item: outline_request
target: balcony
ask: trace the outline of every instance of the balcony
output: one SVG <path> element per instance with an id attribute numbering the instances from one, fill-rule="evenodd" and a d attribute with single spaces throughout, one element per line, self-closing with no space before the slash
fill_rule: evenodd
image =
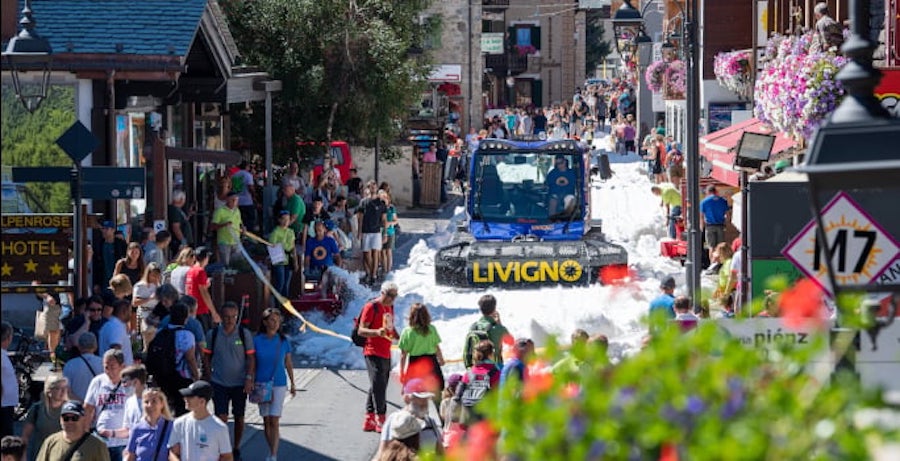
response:
<path id="1" fill-rule="evenodd" d="M 528 67 L 528 55 L 521 55 L 515 52 L 503 54 L 485 55 L 485 67 L 492 69 L 492 73 L 500 75 L 505 75 L 508 73 L 514 75 L 520 74 L 526 71 Z"/>
<path id="2" fill-rule="evenodd" d="M 508 8 L 510 4 L 510 0 L 482 0 L 482 5 L 484 10 L 493 11 L 500 11 L 504 10 Z"/>

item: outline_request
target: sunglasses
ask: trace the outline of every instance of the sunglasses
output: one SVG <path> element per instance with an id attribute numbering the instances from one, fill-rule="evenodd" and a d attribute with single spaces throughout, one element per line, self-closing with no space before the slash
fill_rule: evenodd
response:
<path id="1" fill-rule="evenodd" d="M 62 415 L 62 420 L 66 422 L 75 422 L 79 421 L 81 417 L 77 415 Z"/>
<path id="2" fill-rule="evenodd" d="M 391 296 L 389 297 L 395 298 L 398 296 L 398 292 L 394 291 L 390 291 L 385 293 L 386 296 Z"/>

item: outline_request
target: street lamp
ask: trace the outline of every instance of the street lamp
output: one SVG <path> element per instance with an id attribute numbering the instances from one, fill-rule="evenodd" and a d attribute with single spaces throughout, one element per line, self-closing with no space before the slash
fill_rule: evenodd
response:
<path id="1" fill-rule="evenodd" d="M 697 41 L 695 20 L 699 20 L 699 1 L 691 1 L 687 12 L 678 2 L 674 2 L 682 16 L 682 38 L 687 47 L 686 58 L 687 99 L 686 116 L 686 172 L 689 227 L 688 240 L 688 257 L 685 265 L 689 295 L 695 307 L 700 307 L 701 275 L 703 256 L 703 238 L 700 228 L 699 204 L 700 200 L 699 109 L 699 47 Z M 625 4 L 617 10 L 613 20 L 613 24 L 617 40 L 617 47 L 621 46 L 619 41 L 628 36 L 630 30 L 635 30 L 631 37 L 637 37 L 643 22 L 642 14 L 632 6 L 630 0 L 625 0 Z M 651 5 L 653 0 L 644 7 Z"/>
<path id="2" fill-rule="evenodd" d="M 617 52 L 621 55 L 632 52 L 637 43 L 636 39 L 639 35 L 643 26 L 643 19 L 640 11 L 639 11 L 631 5 L 630 0 L 625 0 L 625 2 L 616 12 L 613 19 L 613 25 Z"/>
<path id="3" fill-rule="evenodd" d="M 869 331 L 874 343 L 879 329 L 890 324 L 894 318 L 900 298 L 900 283 L 888 284 L 860 283 L 853 278 L 842 277 L 844 253 L 848 251 L 836 236 L 831 236 L 835 243 L 829 242 L 829 223 L 825 223 L 823 203 L 832 199 L 837 191 L 843 191 L 862 203 L 874 224 L 875 236 L 869 246 L 872 254 L 883 244 L 881 238 L 897 240 L 900 235 L 900 220 L 896 219 L 896 204 L 900 196 L 900 148 L 900 119 L 893 118 L 874 95 L 874 90 L 881 78 L 881 73 L 872 67 L 872 53 L 876 46 L 870 41 L 869 13 L 870 9 L 869 0 L 851 0 L 851 34 L 840 50 L 850 59 L 836 76 L 848 93 L 839 105 L 813 136 L 805 163 L 798 169 L 808 175 L 810 204 L 816 223 L 816 241 L 821 243 L 829 283 L 835 298 L 843 291 L 890 293 L 888 315 L 882 320 L 876 320 Z M 873 261 L 866 254 L 865 262 Z M 835 257 L 840 259 L 836 270 Z M 858 259 L 863 260 L 862 252 Z"/>
<path id="4" fill-rule="evenodd" d="M 10 40 L 6 49 L 2 54 L 3 61 L 8 67 L 10 71 L 16 96 L 30 114 L 35 112 L 43 101 L 48 96 L 52 56 L 52 50 L 49 41 L 39 36 L 35 29 L 36 23 L 34 19 L 30 0 L 26 0 L 22 12 L 22 18 L 20 22 L 22 29 L 17 36 Z M 41 72 L 41 79 L 39 85 L 28 89 L 20 79 L 20 73 L 36 70 Z"/>

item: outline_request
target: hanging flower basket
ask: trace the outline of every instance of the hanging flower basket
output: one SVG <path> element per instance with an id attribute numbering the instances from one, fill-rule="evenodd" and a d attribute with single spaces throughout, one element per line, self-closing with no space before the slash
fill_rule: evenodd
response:
<path id="1" fill-rule="evenodd" d="M 727 89 L 735 93 L 742 99 L 751 99 L 753 88 L 753 83 L 751 79 L 750 54 L 750 50 L 737 50 L 739 51 L 725 52 L 717 54 L 714 60 L 714 70 L 718 83 Z"/>
<path id="2" fill-rule="evenodd" d="M 665 77 L 665 72 L 668 64 L 662 60 L 655 61 L 648 66 L 644 75 L 646 84 L 651 91 L 658 94 L 663 88 Z"/>
<path id="3" fill-rule="evenodd" d="M 831 51 L 811 51 L 812 34 L 808 33 L 800 37 L 786 36 L 777 36 L 770 40 L 766 52 L 767 60 L 760 71 L 754 89 L 755 103 L 754 112 L 757 118 L 767 123 L 777 130 L 788 134 L 796 139 L 810 137 L 813 132 L 838 105 L 844 94 L 843 86 L 834 78 L 838 71 L 846 62 L 846 58 Z"/>
<path id="4" fill-rule="evenodd" d="M 526 56 L 534 54 L 538 51 L 533 45 L 515 45 L 515 48 L 519 56 Z"/>
<path id="5" fill-rule="evenodd" d="M 676 60 L 668 63 L 665 73 L 665 87 L 664 98 L 670 100 L 680 100 L 684 99 L 687 91 L 686 64 L 681 60 Z"/>

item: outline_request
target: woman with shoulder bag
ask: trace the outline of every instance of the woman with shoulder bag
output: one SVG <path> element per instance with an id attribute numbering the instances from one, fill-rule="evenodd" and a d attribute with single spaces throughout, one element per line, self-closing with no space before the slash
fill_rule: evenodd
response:
<path id="1" fill-rule="evenodd" d="M 292 397 L 296 395 L 290 346 L 289 342 L 281 333 L 282 316 L 280 310 L 268 307 L 262 314 L 262 320 L 258 334 L 254 338 L 254 347 L 256 351 L 256 371 L 253 390 L 250 395 L 250 402 L 259 404 L 259 414 L 263 417 L 264 431 L 270 452 L 265 461 L 276 461 L 280 436 L 279 423 L 288 387 Z"/>
<path id="2" fill-rule="evenodd" d="M 124 461 L 165 461 L 169 460 L 167 443 L 173 427 L 172 418 L 165 395 L 159 388 L 149 388 L 144 391 L 142 396 L 143 416 L 138 424 L 132 428 L 124 455 Z"/>
<path id="3" fill-rule="evenodd" d="M 25 422 L 22 432 L 22 438 L 27 446 L 27 460 L 32 461 L 36 458 L 43 440 L 62 429 L 60 421 L 61 408 L 68 398 L 69 390 L 67 379 L 61 376 L 51 375 L 45 382 L 40 401 L 32 405 L 25 418 Z"/>
<path id="4" fill-rule="evenodd" d="M 296 260 L 295 243 L 295 232 L 289 227 L 290 221 L 290 213 L 287 209 L 279 210 L 278 222 L 278 226 L 272 230 L 269 236 L 269 242 L 275 246 L 281 245 L 285 257 L 283 261 L 276 262 L 272 261 L 272 280 L 275 291 L 286 297 L 290 297 L 290 283 L 294 269 L 297 264 Z"/>

